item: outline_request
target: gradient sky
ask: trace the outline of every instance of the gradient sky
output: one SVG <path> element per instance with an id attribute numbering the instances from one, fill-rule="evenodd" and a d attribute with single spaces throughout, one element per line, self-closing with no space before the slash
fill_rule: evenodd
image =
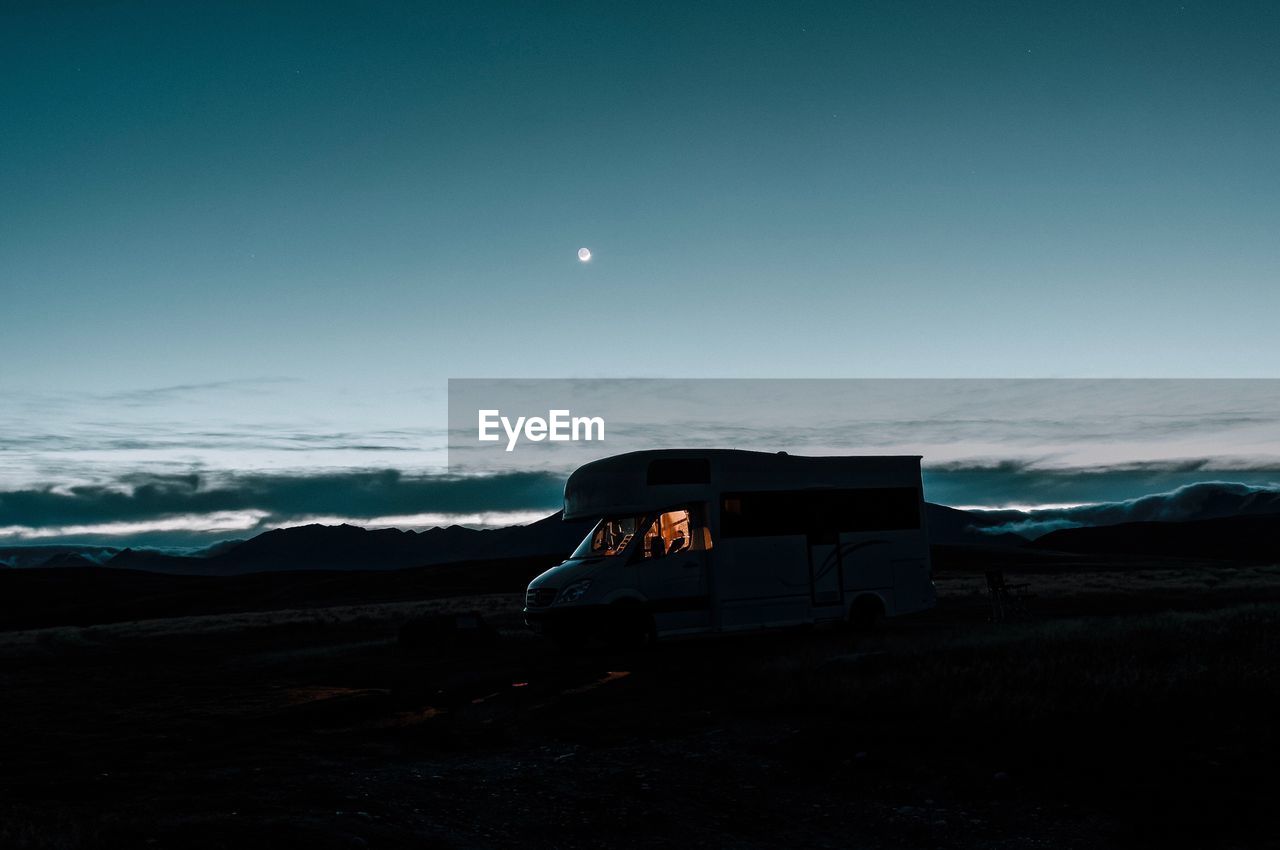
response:
<path id="1" fill-rule="evenodd" d="M 404 464 L 357 452 L 334 461 L 354 467 L 421 465 L 415 441 L 442 427 L 448 377 L 1273 376 L 1280 372 L 1280 8 L 1268 3 L 911 3 L 359 4 L 6 2 L 0 12 L 0 421 L 6 435 L 64 430 L 113 459 L 136 423 L 173 434 L 306 432 L 336 446 L 395 444 L 409 453 Z M 69 458 L 63 469 L 26 470 L 27 479 L 92 472 L 92 459 Z M 255 464 L 234 449 L 199 463 L 237 469 Z"/>

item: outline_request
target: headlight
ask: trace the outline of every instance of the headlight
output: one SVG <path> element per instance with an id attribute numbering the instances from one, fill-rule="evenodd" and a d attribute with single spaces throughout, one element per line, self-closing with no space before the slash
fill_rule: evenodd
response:
<path id="1" fill-rule="evenodd" d="M 554 605 L 571 604 L 579 600 L 587 591 L 591 585 L 591 579 L 583 579 L 578 581 L 572 582 L 563 588 L 553 603 Z"/>

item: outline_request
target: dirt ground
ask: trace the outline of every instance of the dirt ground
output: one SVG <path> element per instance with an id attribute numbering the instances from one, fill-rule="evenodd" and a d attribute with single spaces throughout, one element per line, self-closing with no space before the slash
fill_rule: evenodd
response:
<path id="1" fill-rule="evenodd" d="M 825 631 L 669 643 L 643 652 L 564 654 L 520 628 L 518 595 L 494 594 L 440 600 L 190 617 L 0 633 L 0 848 L 496 847 L 517 844 L 554 847 L 1276 847 L 1274 714 L 1280 695 L 1280 568 L 1177 565 L 1032 578 L 1026 616 L 992 625 L 980 580 L 963 575 L 939 578 L 940 607 L 926 616 L 892 622 L 874 636 Z M 395 640 L 401 622 L 424 610 L 481 611 L 501 632 L 495 645 L 403 650 Z"/>

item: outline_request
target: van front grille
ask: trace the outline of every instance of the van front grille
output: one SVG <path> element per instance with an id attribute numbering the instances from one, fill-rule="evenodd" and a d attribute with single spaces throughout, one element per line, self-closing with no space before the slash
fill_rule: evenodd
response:
<path id="1" fill-rule="evenodd" d="M 526 607 L 544 607 L 550 605 L 553 601 L 557 592 L 556 588 L 541 587 L 534 589 L 528 589 L 526 596 Z"/>

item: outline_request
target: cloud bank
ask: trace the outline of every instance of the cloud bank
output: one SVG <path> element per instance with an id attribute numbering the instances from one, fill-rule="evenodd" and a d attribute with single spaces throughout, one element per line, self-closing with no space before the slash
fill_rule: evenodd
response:
<path id="1" fill-rule="evenodd" d="M 1035 509 L 1027 511 L 983 511 L 988 518 L 1007 517 L 1007 521 L 979 529 L 985 534 L 1013 533 L 1032 538 L 1065 528 L 1111 525 L 1129 522 L 1171 522 L 1206 519 L 1246 514 L 1280 513 L 1280 486 L 1253 486 L 1235 482 L 1205 481 L 1176 488 L 1169 492 L 1152 494 L 1122 501 Z"/>
<path id="2" fill-rule="evenodd" d="M 523 472 L 481 477 L 413 476 L 393 470 L 312 474 L 126 475 L 108 483 L 62 487 L 51 485 L 0 492 L 0 539 L 11 541 L 104 538 L 123 538 L 151 545 L 178 545 L 209 541 L 210 537 L 249 536 L 269 528 L 315 521 L 422 527 L 466 522 L 475 525 L 504 525 L 543 517 L 560 507 L 564 479 L 547 473 Z"/>
<path id="3" fill-rule="evenodd" d="M 412 474 L 386 469 L 314 473 L 173 474 L 133 473 L 95 484 L 45 485 L 0 491 L 0 544 L 98 542 L 119 546 L 206 546 L 218 540 L 248 537 L 271 528 L 317 522 L 327 524 L 350 523 L 373 527 L 423 528 L 456 524 L 486 527 L 529 523 L 561 508 L 564 477 L 559 472 L 520 472 L 471 476 Z M 1058 528 L 1151 519 L 1178 519 L 1259 509 L 1280 490 L 1280 469 L 1269 467 L 1218 469 L 1210 459 L 1165 464 L 1130 464 L 1117 467 L 1066 469 L 1012 461 L 976 465 L 948 464 L 925 468 L 925 495 L 932 502 L 982 511 L 993 521 L 991 531 L 1036 536 Z"/>

